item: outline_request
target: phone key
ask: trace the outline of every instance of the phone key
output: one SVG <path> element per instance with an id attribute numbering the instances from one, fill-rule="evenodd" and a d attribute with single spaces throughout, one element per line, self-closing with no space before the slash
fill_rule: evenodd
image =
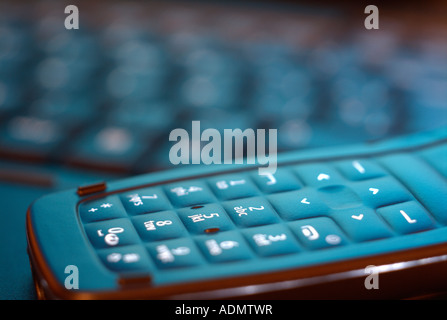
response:
<path id="1" fill-rule="evenodd" d="M 114 248 L 98 250 L 98 254 L 101 260 L 102 260 L 106 267 L 114 271 L 125 273 L 131 271 L 135 272 L 136 271 L 147 272 L 153 268 L 149 258 L 147 252 L 143 246 L 139 245 L 132 245 L 128 246 Z"/>
<path id="2" fill-rule="evenodd" d="M 349 185 L 360 197 L 365 205 L 369 207 L 376 208 L 383 206 L 411 200 L 413 200 L 412 195 L 395 179 L 390 176 L 356 182 Z"/>
<path id="3" fill-rule="evenodd" d="M 238 232 L 228 231 L 211 236 L 207 235 L 201 236 L 197 236 L 195 239 L 199 247 L 205 256 L 210 262 L 215 263 L 235 261 L 244 260 L 252 258 L 253 256 L 250 249 L 247 245 L 245 240 Z"/>
<path id="4" fill-rule="evenodd" d="M 426 161 L 438 171 L 446 178 L 447 178 L 447 144 L 442 144 L 442 145 L 434 147 L 424 150 L 423 151 L 419 153 Z"/>
<path id="5" fill-rule="evenodd" d="M 337 209 L 354 207 L 362 205 L 362 201 L 358 195 L 350 188 L 342 185 L 335 185 L 331 186 L 323 187 L 318 189 L 318 193 L 321 200 L 327 204 L 330 208 Z"/>
<path id="6" fill-rule="evenodd" d="M 265 193 L 274 193 L 301 189 L 302 185 L 298 179 L 291 171 L 283 168 L 278 168 L 276 172 L 273 174 L 260 175 L 257 170 L 251 175 L 253 180 L 259 188 Z"/>
<path id="7" fill-rule="evenodd" d="M 398 154 L 380 158 L 379 161 L 399 179 L 415 196 L 420 203 L 437 219 L 442 223 L 447 224 L 447 212 L 446 208 L 447 190 L 447 180 L 434 169 L 425 163 L 422 159 L 406 154 Z"/>
<path id="8" fill-rule="evenodd" d="M 398 232 L 402 234 L 406 234 L 416 232 L 432 229 L 434 226 L 434 222 L 427 211 L 418 203 L 414 201 L 407 202 L 385 207 L 378 209 L 377 212 Z"/>
<path id="9" fill-rule="evenodd" d="M 158 268 L 163 269 L 167 269 L 183 267 L 192 267 L 204 263 L 204 260 L 193 241 L 188 238 L 181 238 L 179 239 L 169 240 L 161 242 L 152 243 L 147 246 L 150 255 L 155 262 Z"/>
<path id="10" fill-rule="evenodd" d="M 103 125 L 87 130 L 77 137 L 73 144 L 72 148 L 68 154 L 67 161 L 71 163 L 104 169 L 105 168 L 113 170 L 130 170 L 136 162 L 146 151 L 147 143 L 144 139 L 144 133 L 134 128 L 128 128 L 111 124 L 109 125 Z"/>
<path id="11" fill-rule="evenodd" d="M 258 255 L 263 256 L 272 256 L 297 253 L 301 250 L 292 233 L 285 227 L 279 224 L 273 224 L 275 225 L 264 226 L 247 229 L 244 229 L 242 232 L 251 246 Z"/>
<path id="12" fill-rule="evenodd" d="M 301 179 L 306 185 L 318 188 L 331 185 L 344 184 L 344 180 L 342 176 L 331 166 L 322 162 L 317 164 L 309 164 L 301 165 L 294 167 L 298 175 Z"/>
<path id="13" fill-rule="evenodd" d="M 220 199 L 225 200 L 229 200 L 248 197 L 259 195 L 259 192 L 256 187 L 254 183 L 245 175 L 236 175 L 222 175 L 208 180 L 209 184 L 216 195 Z"/>
<path id="14" fill-rule="evenodd" d="M 321 199 L 317 191 L 312 188 L 306 187 L 300 190 L 268 195 L 267 198 L 278 213 L 284 220 L 294 220 L 325 215 L 329 212 L 329 208 Z"/>
<path id="15" fill-rule="evenodd" d="M 175 183 L 169 184 L 164 187 L 165 191 L 174 206 L 179 207 L 185 207 L 195 205 L 204 204 L 216 201 L 216 199 L 209 189 L 207 185 L 203 182 L 198 180 L 191 180 Z"/>
<path id="16" fill-rule="evenodd" d="M 331 217 L 353 241 L 359 242 L 380 239 L 393 236 L 392 232 L 382 219 L 375 213 L 373 209 L 366 207 L 362 207 L 358 208 L 339 210 L 332 214 Z"/>
<path id="17" fill-rule="evenodd" d="M 135 216 L 131 219 L 140 237 L 145 241 L 156 241 L 169 239 L 182 237 L 188 235 L 187 231 L 183 225 L 183 224 L 175 212 L 171 211 L 164 211 L 162 212 L 158 212 Z"/>
<path id="18" fill-rule="evenodd" d="M 115 219 L 111 220 L 90 223 L 85 225 L 85 230 L 91 242 L 94 247 L 99 249 L 104 248 L 108 248 L 133 244 L 139 243 L 139 238 L 131 222 L 127 219 Z"/>
<path id="19" fill-rule="evenodd" d="M 200 205 L 189 208 L 179 209 L 177 213 L 189 232 L 195 234 L 201 234 L 225 231 L 235 228 L 234 226 L 224 209 L 218 204 L 208 204 L 206 205 Z"/>
<path id="20" fill-rule="evenodd" d="M 86 223 L 97 221 L 127 217 L 126 211 L 124 209 L 121 202 L 117 196 L 108 196 L 103 198 L 96 200 L 83 203 L 80 207 L 80 215 L 83 222 Z"/>
<path id="21" fill-rule="evenodd" d="M 225 202 L 222 204 L 226 210 L 228 214 L 235 224 L 242 227 L 250 227 L 276 223 L 280 221 L 278 216 L 270 204 L 266 199 L 259 197 L 253 197 Z"/>
<path id="22" fill-rule="evenodd" d="M 154 187 L 156 188 L 150 188 L 140 189 L 125 193 L 120 195 L 121 200 L 128 214 L 134 215 L 153 212 L 158 211 L 163 211 L 168 210 L 172 208 L 172 206 L 167 198 L 161 188 Z"/>
<path id="23" fill-rule="evenodd" d="M 14 154 L 25 155 L 32 158 L 47 158 L 66 140 L 70 127 L 69 123 L 62 124 L 53 119 L 23 115 L 17 115 L 12 118 L 2 125 L 0 132 L 0 146 L 3 152 Z"/>
<path id="24" fill-rule="evenodd" d="M 377 164 L 370 160 L 366 159 L 355 159 L 353 160 L 349 160 L 337 162 L 335 165 L 341 172 L 345 177 L 349 179 L 354 181 L 363 180 L 375 178 L 387 175 L 386 171 Z"/>
<path id="25" fill-rule="evenodd" d="M 301 242 L 309 249 L 319 249 L 332 247 L 347 244 L 347 240 L 345 236 L 338 226 L 328 217 L 320 217 L 317 218 L 301 220 L 288 223 L 288 225 Z"/>

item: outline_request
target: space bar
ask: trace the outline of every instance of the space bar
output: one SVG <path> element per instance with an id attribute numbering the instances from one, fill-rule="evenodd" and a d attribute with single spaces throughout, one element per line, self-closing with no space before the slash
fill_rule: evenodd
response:
<path id="1" fill-rule="evenodd" d="M 401 183 L 405 185 L 428 211 L 441 223 L 447 224 L 447 209 L 446 205 L 447 193 L 447 183 L 443 176 L 421 159 L 408 154 L 397 154 L 379 158 L 379 162 L 393 174 Z"/>

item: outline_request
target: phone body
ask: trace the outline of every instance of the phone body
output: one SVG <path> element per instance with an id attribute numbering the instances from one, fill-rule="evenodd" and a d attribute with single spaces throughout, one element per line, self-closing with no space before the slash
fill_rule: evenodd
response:
<path id="1" fill-rule="evenodd" d="M 446 167 L 447 129 L 365 144 L 281 154 L 278 158 L 278 167 L 275 180 L 258 176 L 256 165 L 191 166 L 170 171 L 153 173 L 116 181 L 95 184 L 44 196 L 32 204 L 27 213 L 28 251 L 39 298 L 52 299 L 241 299 L 267 298 L 272 299 L 407 298 L 447 292 L 447 171 Z M 233 192 L 221 182 L 246 181 Z M 343 171 L 347 164 L 351 173 L 359 175 L 372 173 L 370 177 L 357 179 Z M 308 207 L 313 204 L 322 205 L 313 212 L 295 209 L 299 206 Z M 144 204 L 163 200 L 149 210 Z M 379 279 L 378 288 L 371 282 L 376 275 Z M 312 183 L 306 175 L 314 172 Z M 72 275 L 78 276 L 74 287 Z M 287 179 L 292 175 L 297 184 Z M 119 206 L 119 211 L 108 211 Z"/>

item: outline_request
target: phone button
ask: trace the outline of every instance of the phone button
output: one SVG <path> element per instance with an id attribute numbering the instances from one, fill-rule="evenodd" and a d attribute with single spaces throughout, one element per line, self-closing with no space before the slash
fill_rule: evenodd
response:
<path id="1" fill-rule="evenodd" d="M 263 198 L 259 197 L 255 197 L 253 198 L 249 198 L 231 201 L 222 203 L 227 212 L 230 217 L 236 225 L 243 227 L 250 227 L 271 224 L 279 222 L 279 217 L 273 209 L 268 201 Z"/>
<path id="2" fill-rule="evenodd" d="M 233 231 L 229 231 L 210 236 L 197 236 L 195 239 L 199 247 L 207 259 L 211 262 L 217 263 L 222 262 L 226 262 L 250 259 L 253 256 L 243 237 L 238 233 Z"/>
<path id="3" fill-rule="evenodd" d="M 103 248 L 108 248 L 132 244 L 136 244 L 140 241 L 138 236 L 131 222 L 127 219 L 115 219 L 104 221 L 91 223 L 85 225 L 85 230 L 93 246 L 98 249 Z"/>
<path id="4" fill-rule="evenodd" d="M 413 200 L 409 202 L 401 203 L 378 209 L 377 211 L 396 231 L 402 234 L 406 234 L 431 229 L 434 227 L 434 222 L 427 211 L 419 204 Z"/>
<path id="5" fill-rule="evenodd" d="M 288 229 L 281 225 L 276 224 L 273 225 L 251 228 L 242 231 L 247 240 L 256 253 L 262 256 L 272 256 L 296 253 L 302 250 Z"/>
<path id="6" fill-rule="evenodd" d="M 144 241 L 156 241 L 169 239 L 181 237 L 188 235 L 186 230 L 176 213 L 172 211 L 164 211 L 162 212 L 151 213 L 132 217 L 132 221 L 138 233 Z"/>
<path id="7" fill-rule="evenodd" d="M 132 245 L 116 248 L 104 249 L 98 250 L 98 254 L 100 258 L 106 266 L 110 269 L 114 271 L 120 272 L 133 271 L 148 271 L 153 269 L 152 264 L 144 247 L 139 245 Z"/>
<path id="8" fill-rule="evenodd" d="M 336 164 L 337 168 L 341 171 L 343 175 L 349 179 L 354 181 L 370 179 L 379 177 L 387 175 L 386 171 L 379 166 L 379 165 L 375 163 L 370 160 L 364 159 L 355 159 L 348 161 L 341 161 Z"/>
<path id="9" fill-rule="evenodd" d="M 182 238 L 180 239 L 170 240 L 149 244 L 147 247 L 151 257 L 155 262 L 158 268 L 163 269 L 167 269 L 183 267 L 192 267 L 204 263 L 204 260 L 193 241 L 188 238 Z"/>
<path id="10" fill-rule="evenodd" d="M 344 182 L 342 177 L 334 168 L 327 164 L 321 163 L 317 164 L 307 164 L 294 167 L 299 176 L 305 184 L 317 188 L 337 184 L 343 184 Z"/>
<path id="11" fill-rule="evenodd" d="M 194 234 L 203 234 L 208 233 L 211 231 L 215 232 L 220 231 L 226 231 L 234 228 L 234 226 L 224 209 L 220 205 L 216 204 L 209 204 L 203 205 L 195 206 L 188 208 L 181 209 L 177 211 L 180 218 L 186 227 L 188 231 Z"/>
<path id="12" fill-rule="evenodd" d="M 152 212 L 168 210 L 172 208 L 172 206 L 167 198 L 161 188 L 148 188 L 136 190 L 120 195 L 121 200 L 126 210 L 129 214 L 134 215 Z"/>
<path id="13" fill-rule="evenodd" d="M 172 203 L 177 207 L 185 207 L 195 205 L 208 203 L 213 202 L 216 200 L 214 196 L 206 185 L 206 184 L 201 181 L 196 180 L 188 181 L 170 184 L 165 187 L 165 191 Z"/>
<path id="14" fill-rule="evenodd" d="M 329 218 L 325 217 L 320 217 L 318 218 L 308 219 L 296 221 L 288 223 L 289 226 L 298 239 L 309 249 L 319 249 L 332 247 L 346 244 L 347 240 L 345 236 L 338 226 Z"/>
<path id="15" fill-rule="evenodd" d="M 108 196 L 97 200 L 86 202 L 81 204 L 80 209 L 80 215 L 83 222 L 86 223 L 97 221 L 119 218 L 123 218 L 127 217 L 127 215 L 121 203 L 121 202 L 117 196 Z"/>
<path id="16" fill-rule="evenodd" d="M 224 200 L 228 200 L 249 197 L 260 195 L 256 187 L 252 181 L 245 175 L 224 175 L 214 178 L 210 178 L 208 181 L 212 189 L 218 198 Z"/>
<path id="17" fill-rule="evenodd" d="M 281 217 L 286 220 L 294 220 L 306 218 L 310 218 L 327 214 L 329 212 L 329 208 L 322 200 L 319 193 L 313 188 L 306 187 L 300 190 L 275 194 L 267 196 L 268 199 Z"/>
<path id="18" fill-rule="evenodd" d="M 350 184 L 349 185 L 360 197 L 365 205 L 372 208 L 377 208 L 386 205 L 412 200 L 413 198 L 409 192 L 395 179 L 389 176 L 385 177 L 357 182 Z"/>
<path id="19" fill-rule="evenodd" d="M 260 175 L 256 170 L 252 175 L 253 179 L 257 185 L 263 192 L 268 193 L 274 193 L 295 190 L 302 188 L 302 185 L 292 172 L 286 169 L 282 168 L 278 168 L 276 172 L 273 174 Z"/>
<path id="20" fill-rule="evenodd" d="M 352 240 L 359 242 L 380 239 L 393 236 L 393 233 L 383 220 L 370 208 L 362 206 L 357 208 L 338 210 L 333 214 L 331 216 Z"/>

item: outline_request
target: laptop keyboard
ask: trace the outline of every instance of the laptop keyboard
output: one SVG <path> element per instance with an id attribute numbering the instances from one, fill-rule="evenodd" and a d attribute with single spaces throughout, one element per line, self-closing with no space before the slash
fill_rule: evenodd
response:
<path id="1" fill-rule="evenodd" d="M 446 125 L 447 77 L 447 38 L 438 28 L 435 34 L 430 23 L 424 25 L 418 37 L 405 36 L 405 24 L 391 26 L 384 23 L 384 31 L 366 31 L 362 26 L 351 28 L 340 23 L 344 13 L 339 10 L 315 10 L 311 12 L 294 8 L 290 10 L 243 6 L 160 4 L 152 5 L 141 3 L 84 4 L 81 8 L 80 30 L 65 30 L 63 7 L 52 2 L 38 2 L 32 5 L 6 2 L 0 5 L 0 153 L 2 157 L 41 160 L 52 163 L 137 173 L 170 167 L 168 156 L 172 142 L 168 141 L 169 132 L 176 128 L 190 129 L 192 120 L 200 120 L 202 129 L 269 128 L 278 129 L 278 151 L 282 151 L 366 141 Z"/>

